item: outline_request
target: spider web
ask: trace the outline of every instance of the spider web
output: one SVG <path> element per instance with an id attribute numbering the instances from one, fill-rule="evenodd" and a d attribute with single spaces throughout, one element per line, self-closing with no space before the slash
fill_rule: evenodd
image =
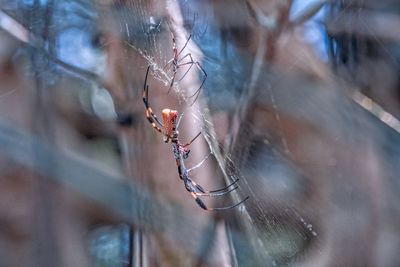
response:
<path id="1" fill-rule="evenodd" d="M 259 146 L 251 143 L 242 148 L 242 155 L 231 155 L 235 139 L 240 138 L 229 135 L 224 142 L 231 145 L 225 148 L 225 153 L 217 140 L 211 112 L 222 110 L 239 114 L 241 110 L 234 103 L 240 99 L 240 108 L 251 102 L 251 91 L 256 85 L 258 77 L 265 67 L 259 61 L 265 52 L 259 51 L 252 64 L 249 60 L 248 55 L 241 55 L 233 43 L 222 40 L 218 33 L 215 23 L 211 18 L 211 11 L 193 2 L 182 2 L 180 6 L 169 7 L 169 17 L 155 20 L 152 14 L 146 12 L 146 4 L 130 2 L 132 9 L 142 11 L 138 20 L 145 21 L 141 29 L 146 35 L 134 36 L 130 27 L 137 24 L 136 17 L 131 15 L 126 16 L 120 26 L 120 31 L 125 32 L 130 41 L 128 47 L 140 53 L 152 68 L 154 76 L 168 86 L 172 78 L 172 73 L 165 68 L 172 55 L 172 47 L 159 40 L 169 38 L 168 20 L 172 21 L 174 35 L 177 41 L 178 52 L 191 34 L 192 38 L 180 56 L 192 53 L 194 60 L 199 60 L 207 72 L 208 76 L 201 94 L 194 105 L 190 106 L 193 100 L 189 97 L 201 82 L 201 74 L 194 66 L 182 80 L 176 82 L 173 87 L 184 107 L 186 119 L 194 120 L 196 125 L 201 125 L 202 133 L 209 146 L 212 156 L 227 184 L 239 179 L 240 188 L 232 194 L 232 199 L 237 203 L 248 195 L 251 199 L 238 208 L 238 216 L 234 222 L 229 222 L 234 226 L 239 226 L 243 232 L 239 234 L 235 231 L 231 232 L 232 250 L 239 249 L 244 235 L 249 238 L 247 257 L 255 258 L 257 262 L 269 263 L 268 265 L 274 266 L 290 262 L 308 246 L 318 235 L 312 224 L 300 215 L 296 209 L 289 204 L 280 205 L 280 199 L 269 195 L 270 190 L 264 192 L 254 189 L 258 183 L 265 183 L 262 179 L 268 175 L 283 193 L 294 193 L 281 188 L 292 181 L 288 177 L 302 177 L 301 173 L 284 158 L 291 155 L 285 137 L 280 128 L 280 117 L 273 91 L 269 85 L 267 89 L 268 98 L 272 103 L 274 117 L 278 124 L 277 130 L 279 137 L 278 143 L 283 144 L 283 151 L 274 148 L 266 136 L 262 143 L 262 151 L 254 152 Z M 238 122 L 240 126 L 241 135 L 254 135 L 253 130 L 242 127 L 247 124 L 244 117 Z M 262 161 L 273 167 L 261 170 L 257 169 Z M 253 160 L 251 153 L 259 153 Z M 187 70 L 183 70 L 176 75 L 181 75 Z M 263 43 L 259 49 L 265 50 Z M 258 178 L 254 183 L 253 176 Z M 137 38 L 145 38 L 138 42 Z M 230 68 L 223 68 L 224 64 Z M 302 188 L 298 184 L 293 186 Z M 204 109 L 205 105 L 211 108 Z"/>
<path id="2" fill-rule="evenodd" d="M 396 203 L 398 189 L 396 160 L 399 154 L 396 147 L 389 145 L 387 140 L 397 141 L 400 127 L 395 112 L 387 111 L 355 86 L 349 86 L 349 76 L 356 76 L 362 86 L 365 77 L 355 75 L 357 56 L 352 57 L 357 45 L 347 45 L 357 38 L 339 35 L 333 42 L 330 34 L 322 35 L 321 31 L 332 25 L 323 22 L 327 15 L 317 15 L 311 24 L 301 12 L 306 1 L 293 1 L 292 21 L 308 21 L 301 27 L 294 27 L 282 34 L 272 53 L 275 9 L 269 13 L 256 8 L 251 12 L 251 1 L 232 1 L 231 5 L 214 6 L 196 1 L 168 1 L 164 3 L 127 0 L 104 5 L 80 1 L 65 3 L 54 1 L 52 29 L 62 32 L 56 41 L 60 66 L 72 65 L 66 71 L 88 78 L 88 88 L 98 81 L 106 61 L 92 46 L 91 42 L 102 41 L 89 38 L 97 27 L 111 27 L 110 31 L 124 40 L 122 57 L 128 58 L 135 54 L 134 65 L 123 66 L 124 72 L 132 76 L 125 88 L 140 102 L 146 67 L 151 65 L 151 77 L 163 85 L 160 91 L 151 80 L 152 91 L 162 98 L 175 99 L 180 113 L 185 112 L 184 120 L 195 128 L 194 132 L 183 130 L 185 138 L 200 129 L 208 147 L 201 150 L 197 144 L 189 158 L 203 159 L 209 150 L 212 156 L 195 172 L 200 181 L 211 173 L 201 169 L 211 169 L 214 179 L 223 179 L 227 185 L 239 178 L 239 188 L 229 195 L 235 204 L 250 195 L 249 200 L 235 209 L 235 213 L 224 218 L 232 266 L 329 266 L 327 258 L 337 259 L 341 266 L 367 266 L 362 261 L 354 263 L 352 254 L 361 250 L 360 255 L 374 254 L 367 245 L 374 243 L 367 237 L 370 232 L 383 239 L 375 224 L 381 223 L 382 229 L 389 232 L 398 212 L 388 212 L 382 208 L 383 204 Z M 173 55 L 171 38 L 175 36 L 178 52 L 192 35 L 181 56 L 191 53 L 195 62 L 199 61 L 207 73 L 207 78 L 196 102 L 191 95 L 201 86 L 202 73 L 194 66 L 185 74 L 189 66 L 180 68 L 170 93 L 168 89 L 173 77 L 172 64 L 168 64 Z M 390 62 L 396 62 L 396 55 L 387 44 L 380 41 L 372 25 L 365 20 L 363 26 L 371 39 L 378 39 L 377 43 Z M 336 18 L 358 9 L 351 5 L 346 6 L 338 1 L 330 6 L 330 16 Z M 97 91 L 99 110 L 105 110 L 111 98 L 102 91 Z M 46 5 L 46 1 L 23 1 L 18 4 L 28 9 L 34 5 Z M 37 25 L 41 16 L 35 16 L 23 25 Z M 15 4 L 4 0 L 3 10 L 13 10 Z M 115 235 L 122 236 L 125 243 L 129 239 L 125 228 Z M 63 21 L 73 22 L 72 29 L 63 31 Z M 234 21 L 224 21 L 231 10 L 235 12 Z M 101 24 L 97 19 L 108 13 L 107 23 Z M 192 233 L 183 232 L 181 239 L 193 239 Z M 308 45 L 304 45 L 290 34 L 303 37 Z M 385 183 L 393 186 L 389 191 L 381 182 L 380 177 L 385 177 Z M 311 1 L 317 8 L 329 1 Z M 139 144 L 149 140 L 140 135 L 135 141 Z M 388 198 L 380 201 L 378 197 L 388 191 Z M 256 40 L 251 34 L 256 27 L 259 31 Z M 118 245 L 121 254 L 126 253 L 126 247 Z M 50 75 L 48 83 L 55 83 L 57 79 Z M 72 40 L 80 39 L 80 45 L 74 46 Z M 395 67 L 386 62 L 386 71 Z M 331 51 L 323 49 L 331 41 Z M 102 43 L 101 48 L 108 48 L 111 43 Z M 199 256 L 206 259 L 209 252 L 205 253 Z M 338 31 L 334 22 L 331 31 Z M 399 40 L 388 34 L 383 37 Z M 398 209 L 389 204 L 388 210 Z M 382 244 L 373 244 L 383 250 Z M 91 76 L 83 70 L 93 71 Z M 22 15 L 14 15 L 22 21 Z M 96 115 L 106 117 L 95 110 Z M 276 47 L 284 47 L 283 52 Z"/>
<path id="3" fill-rule="evenodd" d="M 313 147 L 314 142 L 307 139 L 317 136 L 329 144 L 330 136 L 342 143 L 355 146 L 364 140 L 357 133 L 366 129 L 374 129 L 368 138 L 368 148 L 377 152 L 377 144 L 386 126 L 396 130 L 397 119 L 376 106 L 381 112 L 375 113 L 380 121 L 385 113 L 386 119 L 394 125 L 378 126 L 363 113 L 358 105 L 371 101 L 355 92 L 338 90 L 332 81 L 338 78 L 328 70 L 325 72 L 315 69 L 313 60 L 318 59 L 321 66 L 329 58 L 328 51 L 324 50 L 324 37 L 318 24 L 324 17 L 321 12 L 312 22 L 305 23 L 304 28 L 297 29 L 313 46 L 315 58 L 310 57 L 308 49 L 298 49 L 284 70 L 277 70 L 267 65 L 264 60 L 268 53 L 267 30 L 261 32 L 254 56 L 245 53 L 237 47 L 240 41 L 217 28 L 227 26 L 218 24 L 212 10 L 197 3 L 185 1 L 170 11 L 175 20 L 182 11 L 184 34 L 179 38 L 178 49 L 190 34 L 194 35 L 184 54 L 191 52 L 207 71 L 208 77 L 197 104 L 185 111 L 199 125 L 222 175 L 227 184 L 239 178 L 241 187 L 232 194 L 232 199 L 237 202 L 249 195 L 250 199 L 238 208 L 236 219 L 227 221 L 230 236 L 231 248 L 239 265 L 272 266 L 288 265 L 297 261 L 306 265 L 319 260 L 318 253 L 323 253 L 326 242 L 337 242 L 331 231 L 342 229 L 351 219 L 341 212 L 356 212 L 361 218 L 367 215 L 359 210 L 361 202 L 350 204 L 349 196 L 334 187 L 350 186 L 361 195 L 365 194 L 357 182 L 342 180 L 345 176 L 355 177 L 362 176 L 364 165 L 348 170 L 340 159 L 340 152 L 329 146 L 333 156 L 328 160 L 327 169 L 331 168 L 329 162 L 340 162 L 334 173 L 329 175 L 318 169 L 317 164 L 325 164 L 324 160 L 315 160 L 312 167 L 303 167 L 303 159 L 293 151 L 293 137 L 288 129 L 288 116 L 307 124 L 297 127 L 316 128 L 328 134 L 311 133 L 302 136 L 301 146 Z M 235 115 L 228 116 L 228 130 L 222 139 L 215 133 L 215 114 L 221 111 Z M 328 83 L 322 85 L 297 76 L 291 71 L 305 66 L 310 68 L 314 74 Z M 199 83 L 195 83 L 191 87 L 185 86 L 186 77 L 174 87 L 187 107 L 191 100 L 188 96 Z M 263 113 L 272 126 L 260 127 L 254 119 L 252 112 L 259 112 L 253 106 L 266 104 L 268 111 Z M 342 6 L 333 4 L 330 11 L 337 16 L 353 10 L 352 4 Z M 245 20 L 239 20 L 232 25 L 247 38 L 246 32 L 252 24 Z M 302 148 L 304 158 L 323 151 L 318 149 L 314 151 Z M 300 13 L 307 3 L 296 1 L 293 9 Z M 323 5 L 325 1 L 310 1 L 311 9 Z M 325 210 L 330 210 L 333 221 L 325 221 Z M 341 211 L 332 210 L 328 202 L 337 203 Z M 307 196 L 309 188 L 321 190 Z M 163 58 L 157 66 L 162 66 L 169 56 Z M 333 196 L 321 196 L 326 189 Z M 249 15 L 244 12 L 236 17 L 245 18 Z M 360 230 L 357 238 L 363 239 L 364 233 Z M 325 181 L 338 178 L 332 185 Z M 346 200 L 341 204 L 339 200 L 342 194 Z M 299 88 L 295 93 L 286 88 Z M 330 92 L 323 90 L 326 86 L 332 88 Z M 244 4 L 237 10 L 247 10 Z M 373 108 L 369 107 L 367 111 L 374 113 Z M 389 59 L 394 57 L 388 51 Z M 203 53 L 197 52 L 198 46 Z M 268 78 L 262 77 L 266 72 Z M 337 219 L 338 224 L 331 223 Z M 168 84 L 169 78 L 163 81 Z M 337 113 L 332 115 L 332 109 Z"/>
<path id="4" fill-rule="evenodd" d="M 238 114 L 253 100 L 251 92 L 257 85 L 258 76 L 265 69 L 260 60 L 265 52 L 265 45 L 261 43 L 257 56 L 253 59 L 237 50 L 232 42 L 220 37 L 211 10 L 195 2 L 181 2 L 179 6 L 169 3 L 168 17 L 159 18 L 146 10 L 153 10 L 146 3 L 130 1 L 128 6 L 139 12 L 138 16 L 131 15 L 131 11 L 122 10 L 123 18 L 119 26 L 120 32 L 124 32 L 129 41 L 128 48 L 140 53 L 152 70 L 155 78 L 160 80 L 167 88 L 171 81 L 173 73 L 165 67 L 172 57 L 172 43 L 164 41 L 171 38 L 168 22 L 172 21 L 172 31 L 177 42 L 178 52 L 191 34 L 192 38 L 179 57 L 192 53 L 194 60 L 198 60 L 207 72 L 208 77 L 196 102 L 191 106 L 193 99 L 188 96 L 200 86 L 202 75 L 194 66 L 181 81 L 178 77 L 173 88 L 180 100 L 185 113 L 185 119 L 194 120 L 195 124 L 201 126 L 202 133 L 212 154 L 211 160 L 215 161 L 218 167 L 217 173 L 221 173 L 227 185 L 239 178 L 239 189 L 232 193 L 233 201 L 238 202 L 247 196 L 251 198 L 238 208 L 236 220 L 229 220 L 228 230 L 232 227 L 240 230 L 229 231 L 232 251 L 246 248 L 246 258 L 253 258 L 255 263 L 262 263 L 266 266 L 275 266 L 291 262 L 309 246 L 318 235 L 311 222 L 306 219 L 289 203 L 281 204 L 279 194 L 272 194 L 271 188 L 263 192 L 258 189 L 270 179 L 281 193 L 294 194 L 296 190 L 285 190 L 285 184 L 302 175 L 286 158 L 291 154 L 286 138 L 281 129 L 280 115 L 271 85 L 266 89 L 267 97 L 272 103 L 272 112 L 277 123 L 278 143 L 283 144 L 283 150 L 278 149 L 265 136 L 260 144 L 251 142 L 239 147 L 242 153 L 235 151 L 235 142 L 240 144 L 244 135 L 256 136 L 252 128 L 246 128 L 246 118 L 241 118 L 238 122 L 241 133 L 239 138 L 228 132 L 223 142 L 227 145 L 224 149 L 217 139 L 211 113 L 222 110 Z M 141 25 L 140 31 L 135 35 L 134 25 Z M 182 68 L 177 76 L 183 76 L 187 69 Z M 271 165 L 259 171 L 259 164 Z M 242 254 L 237 261 L 244 262 Z M 296 184 L 293 186 L 301 189 L 302 185 Z M 244 239 L 249 239 L 248 243 L 244 245 Z M 236 101 L 240 101 L 237 107 Z"/>

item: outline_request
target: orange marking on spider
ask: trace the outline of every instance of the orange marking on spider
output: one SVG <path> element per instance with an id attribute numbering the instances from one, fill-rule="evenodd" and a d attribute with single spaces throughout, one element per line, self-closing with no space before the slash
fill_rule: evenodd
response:
<path id="1" fill-rule="evenodd" d="M 164 134 L 169 137 L 172 137 L 175 130 L 176 121 L 178 114 L 179 113 L 175 110 L 167 109 L 163 109 L 162 112 L 162 118 Z"/>

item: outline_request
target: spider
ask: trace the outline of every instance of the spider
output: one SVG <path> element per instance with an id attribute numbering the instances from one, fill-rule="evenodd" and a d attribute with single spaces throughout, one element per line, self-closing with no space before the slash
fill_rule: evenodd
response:
<path id="1" fill-rule="evenodd" d="M 159 119 L 153 112 L 148 101 L 148 93 L 149 87 L 147 82 L 150 66 L 149 66 L 146 73 L 142 97 L 145 107 L 145 112 L 147 120 L 149 121 L 153 128 L 163 135 L 165 144 L 171 142 L 173 153 L 176 163 L 180 179 L 183 181 L 186 189 L 191 195 L 199 206 L 203 209 L 208 211 L 217 210 L 224 210 L 231 209 L 239 205 L 248 199 L 250 197 L 247 197 L 243 200 L 233 205 L 225 207 L 220 207 L 208 208 L 199 197 L 204 196 L 214 197 L 215 196 L 222 196 L 227 194 L 238 188 L 236 184 L 239 179 L 237 179 L 227 186 L 221 189 L 215 190 L 206 190 L 189 177 L 189 173 L 193 170 L 201 166 L 211 153 L 200 162 L 200 163 L 189 169 L 186 168 L 184 160 L 188 158 L 190 151 L 189 146 L 201 135 L 201 131 L 190 141 L 183 145 L 178 139 L 179 134 L 178 129 L 183 113 L 182 113 L 178 119 L 178 111 L 166 108 L 162 110 L 162 123 Z"/>
<path id="2" fill-rule="evenodd" d="M 168 92 L 169 93 L 174 83 L 176 75 L 178 70 L 181 66 L 190 65 L 184 74 L 179 80 L 180 82 L 184 78 L 193 66 L 194 65 L 202 72 L 203 78 L 202 82 L 200 86 L 189 98 L 195 97 L 191 105 L 196 101 L 200 93 L 201 89 L 207 78 L 207 74 L 203 68 L 198 61 L 194 61 L 194 60 L 190 52 L 186 54 L 180 58 L 179 57 L 186 47 L 192 36 L 191 33 L 189 36 L 184 45 L 179 52 L 176 43 L 174 35 L 173 35 L 171 27 L 168 21 L 168 26 L 170 30 L 172 38 L 173 48 L 172 46 L 173 55 L 172 59 L 167 62 L 164 68 L 169 64 L 172 64 L 172 68 L 173 74 L 171 82 L 169 87 Z M 188 57 L 189 61 L 185 62 L 181 62 Z"/>

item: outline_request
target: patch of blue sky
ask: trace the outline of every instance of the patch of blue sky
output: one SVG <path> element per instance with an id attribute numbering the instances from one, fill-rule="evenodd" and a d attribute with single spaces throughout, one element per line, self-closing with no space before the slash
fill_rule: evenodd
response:
<path id="1" fill-rule="evenodd" d="M 312 17 L 303 24 L 300 30 L 304 40 L 310 44 L 311 44 L 314 49 L 316 54 L 321 60 L 326 61 L 328 60 L 327 42 L 327 38 L 323 24 L 321 23 L 324 19 L 326 14 L 327 4 L 326 4 Z M 312 6 L 321 2 L 325 0 L 295 0 L 293 3 L 292 8 L 290 12 L 290 19 L 292 20 L 299 16 L 304 10 L 306 10 Z"/>
<path id="2" fill-rule="evenodd" d="M 92 46 L 91 41 L 91 36 L 89 33 L 78 28 L 69 28 L 64 31 L 60 33 L 57 39 L 57 43 L 58 57 L 65 62 L 74 66 L 78 67 L 98 73 L 102 71 L 104 67 L 102 63 L 103 58 L 99 52 Z"/>

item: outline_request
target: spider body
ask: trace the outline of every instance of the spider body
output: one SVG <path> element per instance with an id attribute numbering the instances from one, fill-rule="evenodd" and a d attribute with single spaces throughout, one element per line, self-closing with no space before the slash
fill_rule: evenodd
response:
<path id="1" fill-rule="evenodd" d="M 190 151 L 189 147 L 188 149 L 189 144 L 183 145 L 179 143 L 178 139 L 178 135 L 179 133 L 176 128 L 177 126 L 177 122 L 178 112 L 175 110 L 167 109 L 163 109 L 162 112 L 163 124 L 164 142 L 168 143 L 170 141 L 172 144 L 173 153 L 176 160 L 178 155 L 182 155 L 184 159 L 188 158 Z"/>
<path id="2" fill-rule="evenodd" d="M 163 133 L 164 135 L 164 142 L 168 143 L 170 139 L 172 142 L 173 136 L 173 134 L 175 130 L 177 115 L 178 117 L 178 112 L 175 110 L 167 109 L 167 108 L 162 110 Z"/>
<path id="3" fill-rule="evenodd" d="M 148 97 L 148 88 L 147 81 L 150 65 L 147 69 L 143 92 L 143 100 L 145 107 L 145 112 L 147 119 L 154 129 L 162 134 L 166 143 L 171 142 L 173 154 L 177 166 L 179 177 L 184 183 L 185 188 L 195 200 L 198 206 L 205 210 L 211 211 L 212 210 L 225 210 L 233 208 L 239 205 L 248 199 L 248 197 L 238 203 L 226 207 L 208 208 L 205 204 L 199 197 L 202 196 L 207 196 L 211 197 L 216 196 L 223 196 L 238 188 L 236 184 L 239 180 L 237 179 L 229 185 L 224 188 L 216 190 L 208 191 L 191 179 L 189 175 L 190 171 L 194 170 L 202 165 L 209 155 L 203 159 L 200 163 L 189 169 L 186 168 L 184 160 L 188 158 L 190 151 L 189 146 L 201 135 L 200 131 L 192 140 L 185 144 L 180 143 L 179 138 L 178 140 L 179 133 L 177 129 L 183 114 L 178 117 L 178 111 L 166 108 L 162 110 L 162 123 L 153 112 L 149 104 Z"/>

